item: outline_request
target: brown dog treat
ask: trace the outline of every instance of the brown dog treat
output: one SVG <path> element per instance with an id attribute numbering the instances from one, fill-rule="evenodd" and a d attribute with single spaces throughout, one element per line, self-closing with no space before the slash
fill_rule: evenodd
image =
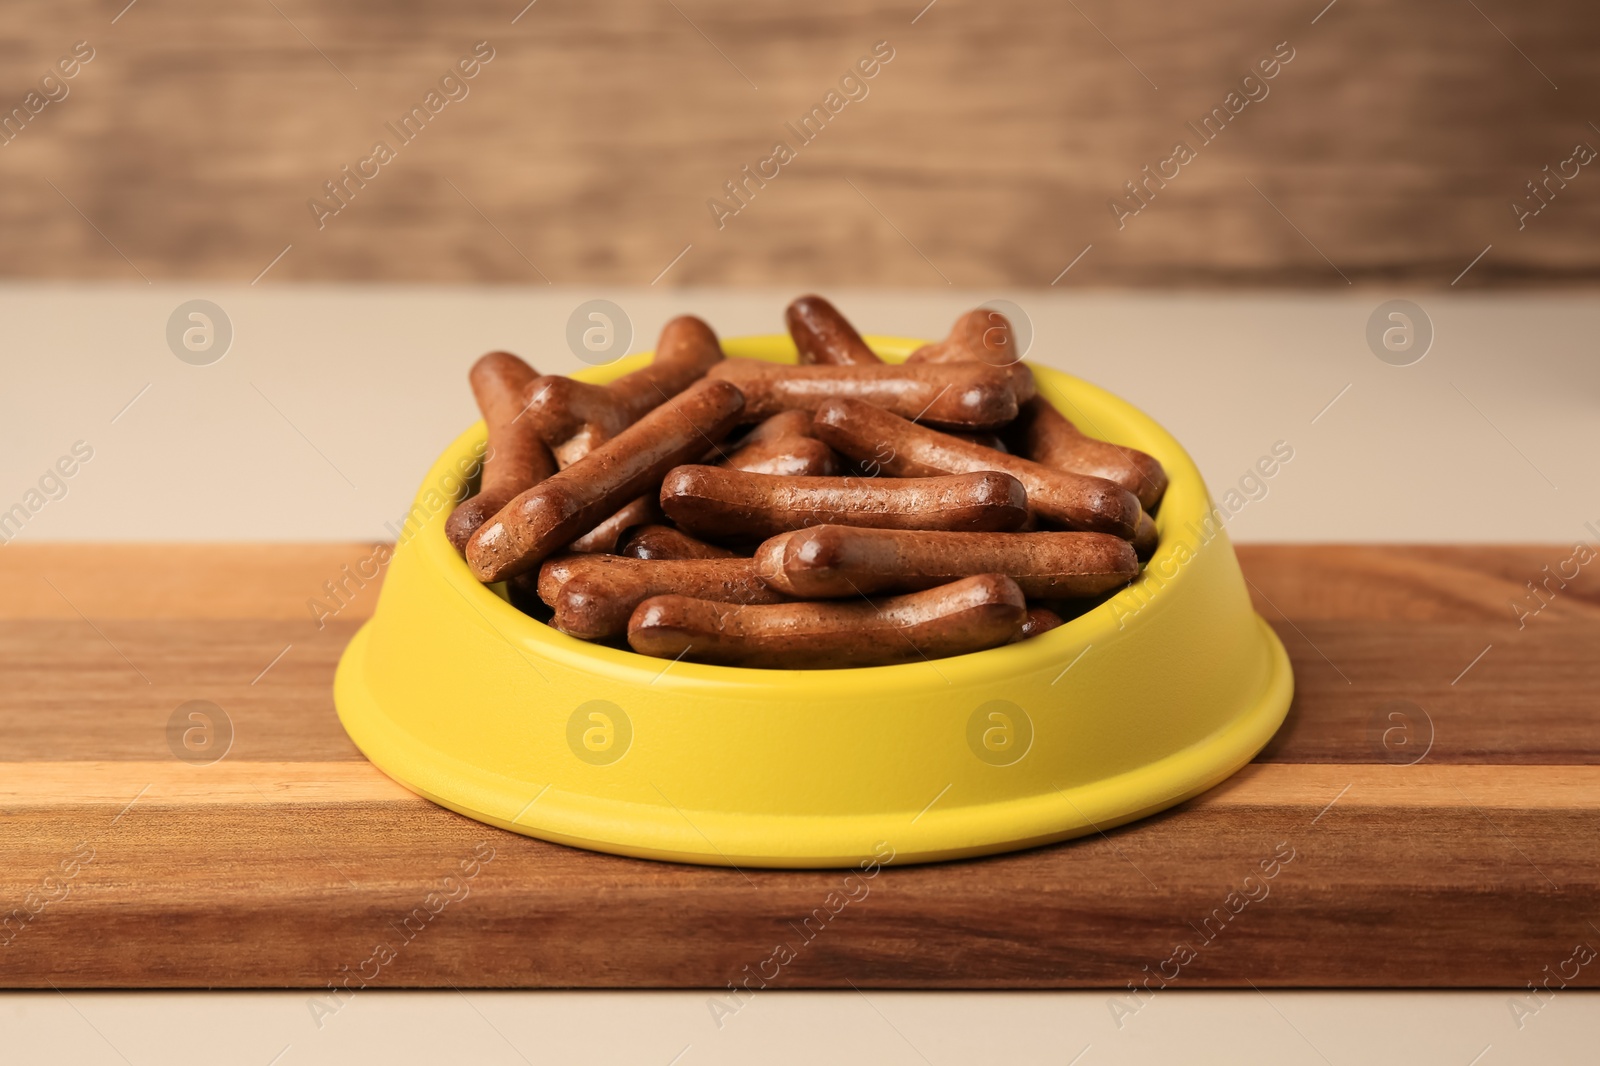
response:
<path id="1" fill-rule="evenodd" d="M 945 340 L 916 349 L 906 360 L 907 364 L 977 362 L 1007 370 L 1017 403 L 1022 405 L 1037 396 L 1037 387 L 1031 371 L 1016 352 L 1013 329 L 1007 317 L 1001 312 L 980 308 L 966 313 L 959 318 Z"/>
<path id="2" fill-rule="evenodd" d="M 577 571 L 577 567 L 592 556 L 574 553 L 564 553 L 547 558 L 537 570 L 524 571 L 510 578 L 507 583 L 508 588 L 519 585 L 525 590 L 530 586 L 534 588 L 538 599 L 547 605 L 555 602 L 560 588 Z"/>
<path id="3" fill-rule="evenodd" d="M 1141 513 L 1135 535 L 1131 543 L 1139 560 L 1147 560 L 1154 554 L 1159 542 L 1159 537 L 1155 523 L 1148 513 Z"/>
<path id="4" fill-rule="evenodd" d="M 619 555 L 644 560 L 713 559 L 735 557 L 736 553 L 700 540 L 671 527 L 657 524 L 636 527 L 625 537 L 618 551 Z"/>
<path id="5" fill-rule="evenodd" d="M 999 435 L 995 433 L 969 433 L 951 432 L 949 435 L 960 440 L 1007 454 L 1011 453 L 1010 449 Z"/>
<path id="6" fill-rule="evenodd" d="M 708 324 L 696 316 L 678 316 L 666 323 L 659 336 L 653 360 L 648 366 L 617 379 L 607 386 L 607 390 L 629 414 L 631 422 L 690 386 L 724 358 L 717 336 Z"/>
<path id="7" fill-rule="evenodd" d="M 480 492 L 459 504 L 446 521 L 446 535 L 452 545 L 462 551 L 474 531 L 517 495 L 555 472 L 556 464 L 546 446 L 539 439 L 533 421 L 521 417 L 529 386 L 539 374 L 515 355 L 504 352 L 490 352 L 479 359 L 469 371 L 469 382 L 487 426 L 487 447 L 482 466 Z"/>
<path id="8" fill-rule="evenodd" d="M 1076 530 L 1111 533 L 1126 539 L 1133 538 L 1141 512 L 1137 498 L 1118 485 L 1104 479 L 1051 469 L 1021 457 L 1000 453 L 915 424 L 872 405 L 851 399 L 833 399 L 821 405 L 815 417 L 817 435 L 838 451 L 853 458 L 878 462 L 886 473 L 896 477 L 922 477 L 978 471 L 1004 471 L 1024 484 L 1029 506 L 1043 516 Z"/>
<path id="9" fill-rule="evenodd" d="M 735 386 L 723 381 L 702 381 L 654 410 L 579 461 L 518 496 L 476 532 L 467 546 L 467 562 L 480 581 L 493 582 L 531 568 L 629 502 L 654 487 L 670 469 L 702 454 L 709 441 L 719 439 L 742 417 L 743 396 Z"/>
<path id="10" fill-rule="evenodd" d="M 553 626 L 573 636 L 594 640 L 623 635 L 634 609 L 648 597 L 669 593 L 728 603 L 769 604 L 782 602 L 786 598 L 764 584 L 756 574 L 753 560 L 741 558 L 648 561 L 614 556 L 592 555 L 574 559 L 558 557 L 547 561 L 541 570 L 540 595 L 554 609 Z M 560 571 L 560 580 L 544 581 L 543 570 Z"/>
<path id="11" fill-rule="evenodd" d="M 746 472 L 788 476 L 833 476 L 839 473 L 837 457 L 829 446 L 813 437 L 805 436 L 760 441 L 743 445 L 717 465 Z M 804 412 L 790 412 L 804 415 Z"/>
<path id="12" fill-rule="evenodd" d="M 844 397 L 865 401 L 908 418 L 963 430 L 986 430 L 1000 427 L 1014 420 L 1017 407 L 1008 371 L 975 363 L 955 365 L 791 366 L 750 359 L 729 359 L 713 368 L 708 376 L 734 383 L 745 393 L 749 417 L 764 418 L 784 410 L 814 410 L 829 399 Z"/>
<path id="13" fill-rule="evenodd" d="M 1110 443 L 1084 434 L 1068 419 L 1042 397 L 1037 397 L 1023 406 L 1015 431 L 1023 453 L 1029 459 L 1052 468 L 1114 481 L 1137 496 L 1146 511 L 1154 510 L 1169 482 L 1161 463 L 1143 451 Z"/>
<path id="14" fill-rule="evenodd" d="M 837 365 L 879 365 L 883 361 L 868 347 L 858 332 L 830 302 L 820 296 L 806 295 L 798 298 L 789 305 L 785 314 L 788 330 L 796 345 L 800 364 Z"/>
<path id="15" fill-rule="evenodd" d="M 1029 598 L 1072 598 L 1096 596 L 1128 583 L 1139 573 L 1139 562 L 1130 543 L 1109 534 L 1078 532 L 1000 533 L 934 532 L 857 528 L 825 524 L 764 542 L 755 553 L 757 571 L 770 586 L 798 599 L 836 598 L 887 591 L 900 592 L 929 588 L 973 575 L 990 573 L 1010 576 Z"/>
<path id="16" fill-rule="evenodd" d="M 651 363 L 602 387 L 549 374 L 535 383 L 528 401 L 529 415 L 539 425 L 542 438 L 550 445 L 563 469 L 705 375 L 723 356 L 714 332 L 705 322 L 692 316 L 681 316 L 668 322 L 662 331 Z"/>
<path id="17" fill-rule="evenodd" d="M 793 410 L 780 413 L 757 424 L 742 436 L 718 443 L 709 449 L 698 462 L 711 465 L 730 465 L 728 461 L 739 451 L 759 445 L 769 445 L 775 442 L 800 438 L 814 438 L 811 413 L 803 411 Z M 771 454 L 766 448 L 751 454 Z"/>
<path id="18" fill-rule="evenodd" d="M 758 423 L 736 442 L 735 447 L 740 448 L 767 441 L 797 437 L 814 437 L 814 429 L 810 412 L 799 410 L 789 410 L 780 412 Z"/>
<path id="19" fill-rule="evenodd" d="M 735 666 L 803 669 L 871 666 L 920 661 L 988 649 L 1014 640 L 1026 621 L 1026 602 L 1015 582 L 1001 575 L 982 575 L 929 590 L 871 603 L 861 601 L 743 606 L 673 595 L 656 596 L 639 604 L 628 625 L 628 640 L 634 650 L 647 655 Z"/>
<path id="20" fill-rule="evenodd" d="M 1014 529 L 1027 518 L 1027 497 L 1022 485 L 1009 475 L 989 470 L 944 477 L 883 479 L 773 476 L 705 466 L 683 466 L 668 472 L 662 483 L 661 506 L 679 527 L 714 540 L 759 539 L 812 525 L 837 524 L 902 529 L 990 531 Z"/>
<path id="21" fill-rule="evenodd" d="M 633 527 L 661 521 L 663 517 L 654 493 L 637 498 L 600 523 L 592 530 L 573 541 L 568 550 L 579 553 L 614 553 L 623 534 Z"/>
<path id="22" fill-rule="evenodd" d="M 1030 606 L 1021 633 L 1017 639 L 1025 640 L 1061 626 L 1065 623 L 1061 616 L 1049 608 L 1040 606 Z"/>
<path id="23" fill-rule="evenodd" d="M 595 447 L 618 434 L 632 421 L 627 411 L 611 397 L 606 387 L 556 375 L 546 375 L 534 382 L 529 391 L 528 412 L 524 417 L 535 422 L 542 438 L 551 449 L 560 467 L 564 469 L 580 459 Z"/>
<path id="24" fill-rule="evenodd" d="M 909 358 L 920 361 L 943 362 L 980 361 L 996 367 L 1015 364 L 1022 358 L 1016 351 L 1013 326 L 1003 313 L 988 308 L 978 307 L 959 316 L 945 339 L 925 345 L 913 352 Z"/>

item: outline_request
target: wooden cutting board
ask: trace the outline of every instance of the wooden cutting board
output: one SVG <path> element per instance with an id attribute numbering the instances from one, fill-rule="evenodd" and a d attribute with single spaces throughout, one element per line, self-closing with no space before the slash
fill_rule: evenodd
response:
<path id="1" fill-rule="evenodd" d="M 849 882 L 840 872 L 737 871 L 645 862 L 572 850 L 484 827 L 411 795 L 367 764 L 341 731 L 330 698 L 336 657 L 376 601 L 377 583 L 346 582 L 348 606 L 319 629 L 306 605 L 371 552 L 367 545 L 9 545 L 0 549 L 0 986 L 293 987 L 323 989 L 322 1010 L 338 1010 L 333 986 L 710 987 L 728 1012 L 747 1000 L 726 987 L 1114 988 L 1130 1013 L 1163 986 L 1503 986 L 1600 984 L 1600 965 L 1579 964 L 1600 946 L 1600 585 L 1587 570 L 1535 598 L 1526 585 L 1573 568 L 1571 548 L 1255 546 L 1239 550 L 1258 605 L 1292 655 L 1299 690 L 1283 731 L 1251 767 L 1198 800 L 1124 829 L 1010 856 L 882 872 Z"/>

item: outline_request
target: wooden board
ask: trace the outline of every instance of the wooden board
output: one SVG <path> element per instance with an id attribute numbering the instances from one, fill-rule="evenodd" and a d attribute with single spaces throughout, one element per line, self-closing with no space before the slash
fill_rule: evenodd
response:
<path id="1" fill-rule="evenodd" d="M 344 985 L 496 987 L 805 987 L 1034 988 L 1150 986 L 1176 988 L 1270 986 L 1500 986 L 1517 989 L 1570 965 L 1576 945 L 1600 946 L 1592 904 L 1600 884 L 1600 594 L 1586 571 L 1520 627 L 1510 603 L 1571 548 L 1246 546 L 1240 553 L 1260 609 L 1286 642 L 1299 688 L 1285 728 L 1255 763 L 1220 788 L 1175 810 L 1101 836 L 992 859 L 883 871 L 850 883 L 840 873 L 710 869 L 599 856 L 491 830 L 416 798 L 367 765 L 335 720 L 329 688 L 338 653 L 377 597 L 372 584 L 320 631 L 304 604 L 367 546 L 10 545 L 0 551 L 0 916 L 29 905 L 37 912 L 0 928 L 0 984 L 10 987 L 326 987 Z M 191 699 L 215 702 L 232 725 L 232 748 L 206 767 L 176 759 L 166 731 L 175 708 Z M 1584 967 L 1573 984 L 1595 986 L 1600 969 Z"/>
<path id="2" fill-rule="evenodd" d="M 1447 288 L 1491 244 L 1457 287 L 1593 280 L 1600 272 L 1600 178 L 1568 161 L 1580 141 L 1597 147 L 1600 23 L 1584 0 L 1540 4 L 1353 1 L 1262 4 L 1251 0 L 942 3 L 908 0 L 790 2 L 477 0 L 397 7 L 385 0 L 219 4 L 196 0 L 9 1 L 0 31 L 0 114 L 9 114 L 75 41 L 88 41 L 95 58 L 0 151 L 0 277 L 218 281 L 359 280 L 640 285 L 967 287 L 1154 285 Z M 387 132 L 480 40 L 495 58 L 407 144 Z M 808 144 L 788 132 L 881 40 L 895 56 Z M 783 140 L 797 155 L 720 226 L 706 205 Z M 307 205 L 383 139 L 397 153 L 321 224 Z M 1198 157 L 1145 187 L 1150 204 L 1120 228 L 1107 204 L 1169 159 L 1182 140 Z M 1247 73 L 1283 43 L 1294 57 L 1248 104 L 1227 103 Z M 1540 190 L 1549 205 L 1520 224 L 1510 205 L 1539 206 L 1528 186 L 1549 168 L 1567 173 Z M 1190 131 L 1217 108 L 1243 106 L 1211 144 Z"/>

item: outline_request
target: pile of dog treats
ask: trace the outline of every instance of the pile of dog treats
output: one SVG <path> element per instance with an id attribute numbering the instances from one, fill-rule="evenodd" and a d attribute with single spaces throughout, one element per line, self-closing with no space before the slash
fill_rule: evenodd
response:
<path id="1" fill-rule="evenodd" d="M 1166 488 L 1166 474 L 1150 455 L 1087 436 L 1037 394 L 1031 370 L 1015 357 L 1012 326 L 1000 313 L 980 308 L 961 316 L 946 339 L 915 351 L 902 365 L 882 362 L 830 302 L 806 295 L 787 307 L 786 321 L 799 353 L 798 366 L 724 357 L 712 328 L 691 315 L 667 323 L 651 364 L 602 386 L 538 372 L 513 355 L 495 351 L 476 362 L 469 378 L 489 431 L 480 489 L 451 513 L 445 531 L 481 582 L 507 581 L 512 601 L 572 637 L 625 644 L 645 655 L 736 666 L 800 669 L 883 665 L 974 652 L 1037 635 L 1134 578 L 1156 543 L 1152 513 Z"/>

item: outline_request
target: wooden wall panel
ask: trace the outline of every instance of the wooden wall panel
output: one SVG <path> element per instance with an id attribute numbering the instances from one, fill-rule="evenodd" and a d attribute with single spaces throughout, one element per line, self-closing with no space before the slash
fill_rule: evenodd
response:
<path id="1" fill-rule="evenodd" d="M 1489 245 L 1458 286 L 1586 281 L 1600 273 L 1600 175 L 1583 166 L 1521 230 L 1509 204 L 1582 141 L 1599 148 L 1600 16 L 1578 0 L 1515 7 L 1506 0 L 1161 3 L 1151 0 L 865 2 L 735 3 L 730 0 L 469 0 L 453 3 L 149 0 L 9 0 L 0 16 L 0 118 L 20 106 L 55 61 L 86 39 L 95 57 L 0 150 L 0 277 L 252 280 L 351 280 L 593 284 L 680 284 L 823 286 L 1265 285 L 1446 287 Z M 341 167 L 368 156 L 376 139 L 481 40 L 495 56 L 446 107 L 320 230 L 306 204 Z M 809 145 L 785 131 L 882 40 L 894 57 Z M 797 156 L 719 230 L 705 202 L 782 137 Z M 1295 55 L 1210 145 L 1189 130 L 1282 41 Z M 1197 156 L 1120 230 L 1107 201 L 1186 140 Z"/>

